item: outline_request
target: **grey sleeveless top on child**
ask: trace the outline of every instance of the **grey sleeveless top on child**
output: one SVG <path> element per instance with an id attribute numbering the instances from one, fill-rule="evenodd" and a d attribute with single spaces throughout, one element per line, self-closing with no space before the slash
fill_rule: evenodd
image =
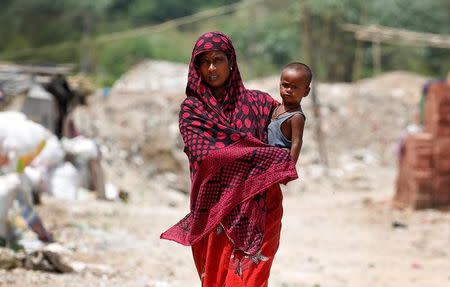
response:
<path id="1" fill-rule="evenodd" d="M 290 148 L 292 143 L 290 139 L 289 141 L 282 133 L 281 128 L 282 123 L 291 117 L 296 114 L 301 114 L 305 119 L 306 121 L 306 118 L 300 107 L 300 110 L 295 110 L 297 111 L 290 112 L 283 114 L 277 118 L 276 119 L 272 119 L 268 127 L 268 143 L 275 146 L 279 147 Z"/>

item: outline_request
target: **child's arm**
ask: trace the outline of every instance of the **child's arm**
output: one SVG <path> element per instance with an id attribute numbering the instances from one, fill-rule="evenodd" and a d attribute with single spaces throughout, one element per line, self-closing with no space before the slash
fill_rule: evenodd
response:
<path id="1" fill-rule="evenodd" d="M 302 145 L 303 129 L 304 131 L 305 120 L 304 116 L 300 114 L 296 114 L 291 117 L 291 126 L 292 130 L 291 139 L 292 143 L 290 151 L 290 155 L 296 164 L 297 163 L 300 153 Z"/>

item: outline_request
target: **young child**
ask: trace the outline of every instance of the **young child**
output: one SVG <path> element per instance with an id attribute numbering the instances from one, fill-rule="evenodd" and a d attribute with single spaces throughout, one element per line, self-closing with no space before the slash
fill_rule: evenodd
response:
<path id="1" fill-rule="evenodd" d="M 312 73 L 309 67 L 303 63 L 293 62 L 285 66 L 282 71 L 280 81 L 280 95 L 282 99 L 282 104 L 276 107 L 272 114 L 271 122 L 268 127 L 268 140 L 269 144 L 276 146 L 290 149 L 290 154 L 292 159 L 297 162 L 301 149 L 303 132 L 306 118 L 303 112 L 300 104 L 302 99 L 307 96 L 310 90 L 310 85 L 312 78 Z"/>

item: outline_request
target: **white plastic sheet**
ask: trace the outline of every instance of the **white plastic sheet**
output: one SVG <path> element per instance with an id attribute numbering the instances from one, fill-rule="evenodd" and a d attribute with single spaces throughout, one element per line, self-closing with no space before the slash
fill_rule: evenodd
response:
<path id="1" fill-rule="evenodd" d="M 29 164 L 45 145 L 46 140 L 51 136 L 50 132 L 40 125 L 29 120 L 22 113 L 16 112 L 0 112 L 0 151 L 2 154 L 6 154 L 9 160 L 7 165 L 2 167 L 3 171 L 12 172 L 19 170 L 19 168 L 22 172 L 24 167 Z"/>
<path id="2" fill-rule="evenodd" d="M 66 153 L 72 154 L 82 158 L 85 160 L 94 159 L 98 157 L 99 151 L 98 147 L 94 140 L 80 136 L 71 139 L 67 138 L 63 138 L 61 142 L 64 149 Z"/>
<path id="3" fill-rule="evenodd" d="M 62 163 L 64 159 L 65 153 L 60 142 L 56 136 L 52 136 L 48 138 L 44 147 L 37 157 L 33 161 L 31 164 L 33 166 L 50 168 L 56 166 L 61 163 Z"/>
<path id="4" fill-rule="evenodd" d="M 0 176 L 0 237 L 7 237 L 7 218 L 9 209 L 12 207 L 13 201 L 15 197 L 15 193 L 20 184 L 20 179 L 16 173 Z"/>
<path id="5" fill-rule="evenodd" d="M 75 167 L 70 162 L 66 162 L 56 167 L 51 176 L 50 183 L 50 191 L 53 196 L 57 198 L 72 200 L 77 200 L 77 192 L 80 185 L 80 179 L 79 174 Z"/>

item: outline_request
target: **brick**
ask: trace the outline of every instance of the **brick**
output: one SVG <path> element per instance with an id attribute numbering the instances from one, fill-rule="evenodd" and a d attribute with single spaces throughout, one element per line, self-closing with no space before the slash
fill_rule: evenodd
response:
<path id="1" fill-rule="evenodd" d="M 450 175 L 450 138 L 438 138 L 434 140 L 433 147 L 433 165 L 437 174 L 442 175 Z"/>
<path id="2" fill-rule="evenodd" d="M 419 183 L 428 183 L 432 181 L 433 179 L 433 169 L 429 168 L 431 169 L 413 170 L 409 171 L 408 176 L 408 178 L 415 182 Z"/>
<path id="3" fill-rule="evenodd" d="M 435 138 L 444 137 L 450 137 L 450 122 L 436 114 L 434 111 L 432 112 L 427 111 L 427 113 L 425 117 L 425 128 L 426 132 L 431 133 Z"/>
<path id="4" fill-rule="evenodd" d="M 408 135 L 405 142 L 406 148 L 406 149 L 419 152 L 423 150 L 427 151 L 432 148 L 433 136 L 429 133 L 423 132 L 419 132 L 421 133 L 415 133 Z"/>
<path id="5" fill-rule="evenodd" d="M 435 113 L 428 116 L 428 119 L 431 125 L 431 126 L 435 126 L 435 125 L 443 127 L 447 127 L 450 126 L 450 116 L 448 115 L 440 115 L 435 112 Z"/>
<path id="6" fill-rule="evenodd" d="M 430 208 L 433 203 L 432 193 L 433 193 L 432 169 L 422 170 L 409 170 L 407 165 L 400 166 L 400 168 L 396 183 L 396 193 L 394 197 L 394 201 L 397 205 L 411 207 L 415 209 Z"/>
<path id="7" fill-rule="evenodd" d="M 450 136 L 450 86 L 442 83 L 436 83 L 431 86 L 428 93 L 426 98 L 425 115 L 425 131 L 432 133 L 434 137 Z"/>
<path id="8" fill-rule="evenodd" d="M 432 119 L 426 124 L 426 128 L 427 132 L 431 133 L 434 137 L 438 138 L 443 137 L 450 137 L 450 123 L 448 124 L 446 123 L 444 124 L 433 119 Z"/>
<path id="9" fill-rule="evenodd" d="M 436 176 L 433 183 L 434 190 L 433 191 L 433 205 L 436 206 L 446 206 L 450 205 L 450 175 L 447 175 L 443 176 Z"/>
<path id="10" fill-rule="evenodd" d="M 434 115 L 437 121 L 449 123 L 450 121 L 450 103 L 442 103 L 439 105 L 440 106 L 436 108 L 435 115 Z"/>
<path id="11" fill-rule="evenodd" d="M 406 182 L 407 182 L 407 178 L 405 173 L 405 169 L 400 166 L 399 168 L 399 172 L 397 176 L 396 183 L 396 192 L 394 196 L 394 202 L 401 205 L 407 205 L 408 203 L 408 190 Z"/>
<path id="12" fill-rule="evenodd" d="M 394 201 L 397 205 L 404 206 L 410 206 L 412 198 L 408 182 L 409 176 L 408 178 L 409 171 L 410 173 L 409 168 L 405 160 L 404 160 L 400 162 L 399 169 L 396 181 L 396 192 L 394 197 Z"/>
<path id="13" fill-rule="evenodd" d="M 440 175 L 446 175 L 450 174 L 450 158 L 437 158 L 432 162 L 434 163 L 435 171 Z"/>
<path id="14" fill-rule="evenodd" d="M 450 104 L 450 87 L 448 84 L 441 82 L 436 82 L 438 83 L 433 83 L 429 88 L 427 97 L 430 96 L 438 96 L 440 101 L 443 102 L 449 102 Z"/>
<path id="15" fill-rule="evenodd" d="M 409 170 L 407 166 L 403 164 L 403 165 L 400 166 L 399 173 L 397 179 L 397 188 L 400 193 L 408 193 L 409 188 L 408 183 L 410 179 L 410 177 L 409 175 L 411 171 Z"/>
<path id="16" fill-rule="evenodd" d="M 433 158 L 431 154 L 429 155 L 410 154 L 405 157 L 405 164 L 407 164 L 411 169 L 415 170 L 419 170 L 428 169 L 432 167 L 433 163 Z"/>
<path id="17" fill-rule="evenodd" d="M 438 138 L 433 141 L 433 153 L 437 156 L 450 156 L 450 138 Z"/>
<path id="18" fill-rule="evenodd" d="M 432 167 L 432 157 L 433 153 L 432 136 L 430 133 L 416 133 L 408 136 L 405 141 L 405 164 L 408 168 L 412 168 L 414 170 L 419 170 L 428 169 Z"/>
<path id="19" fill-rule="evenodd" d="M 404 197 L 407 201 L 407 204 L 413 208 L 416 209 L 428 208 L 432 206 L 433 202 L 433 188 L 431 180 L 423 181 L 417 181 L 412 178 L 408 178 L 407 183 L 408 195 Z"/>
<path id="20" fill-rule="evenodd" d="M 431 194 L 416 194 L 414 198 L 411 202 L 411 204 L 410 204 L 413 209 L 425 209 L 430 208 L 434 206 L 433 197 L 432 198 Z"/>
<path id="21" fill-rule="evenodd" d="M 439 100 L 435 98 L 432 98 L 428 104 L 426 111 L 427 115 L 426 115 L 428 119 L 432 121 L 436 121 L 440 123 L 447 124 L 450 122 L 450 103 L 444 102 L 439 102 Z"/>

